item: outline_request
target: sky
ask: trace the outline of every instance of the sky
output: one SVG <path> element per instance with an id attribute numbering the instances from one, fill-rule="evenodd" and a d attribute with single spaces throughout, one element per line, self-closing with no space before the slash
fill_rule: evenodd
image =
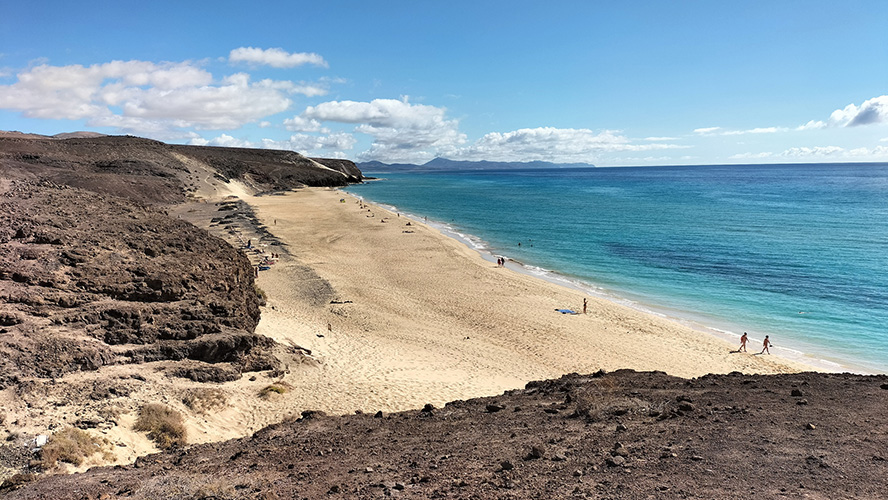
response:
<path id="1" fill-rule="evenodd" d="M 644 1 L 409 0 L 405 1 L 155 1 L 147 2 L 0 0 L 0 129 L 48 135 L 84 130 L 116 135 L 128 134 L 179 144 L 287 149 L 311 156 L 391 163 L 424 163 L 432 159 L 588 163 L 601 166 L 888 161 L 888 0 Z"/>

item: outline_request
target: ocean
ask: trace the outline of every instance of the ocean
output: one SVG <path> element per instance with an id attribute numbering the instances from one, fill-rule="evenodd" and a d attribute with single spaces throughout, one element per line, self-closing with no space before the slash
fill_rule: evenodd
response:
<path id="1" fill-rule="evenodd" d="M 828 370 L 873 373 L 888 373 L 888 163 L 876 164 L 831 164 L 657 167 L 411 172 L 364 172 L 382 179 L 347 188 L 349 192 L 409 216 L 424 219 L 486 254 L 505 256 L 526 272 L 667 317 L 736 342 L 743 331 L 749 332 L 752 352 L 768 334 L 778 354 Z"/>

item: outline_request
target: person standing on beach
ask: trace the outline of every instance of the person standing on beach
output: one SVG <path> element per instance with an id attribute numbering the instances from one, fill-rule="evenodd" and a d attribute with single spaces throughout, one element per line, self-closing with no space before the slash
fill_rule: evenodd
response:
<path id="1" fill-rule="evenodd" d="M 586 314 L 587 312 L 587 298 L 584 298 L 583 301 L 583 314 Z"/>
<path id="2" fill-rule="evenodd" d="M 769 348 L 771 344 L 770 340 L 768 335 L 766 335 L 763 342 L 763 348 L 760 354 L 762 354 L 766 352 L 770 354 Z"/>
<path id="3" fill-rule="evenodd" d="M 748 333 L 744 332 L 740 339 L 741 344 L 740 345 L 737 352 L 747 352 L 746 344 L 748 339 L 746 334 Z"/>

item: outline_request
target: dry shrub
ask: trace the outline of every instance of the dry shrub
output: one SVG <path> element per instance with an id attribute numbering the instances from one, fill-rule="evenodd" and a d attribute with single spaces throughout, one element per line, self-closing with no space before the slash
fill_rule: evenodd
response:
<path id="1" fill-rule="evenodd" d="M 152 403 L 143 406 L 135 423 L 134 430 L 147 432 L 150 439 L 154 441 L 159 449 L 166 449 L 176 446 L 182 446 L 186 444 L 186 431 L 181 413 L 164 405 L 156 403 Z"/>
<path id="2" fill-rule="evenodd" d="M 70 463 L 76 466 L 81 465 L 86 458 L 101 452 L 106 459 L 110 458 L 110 453 L 106 448 L 111 444 L 107 439 L 95 436 L 82 430 L 72 427 L 68 427 L 52 435 L 51 435 L 40 451 L 41 467 L 47 469 L 54 467 L 60 461 Z"/>
<path id="3" fill-rule="evenodd" d="M 254 283 L 254 290 L 259 300 L 259 305 L 264 307 L 267 303 L 267 295 L 265 291 L 256 285 Z"/>
<path id="4" fill-rule="evenodd" d="M 185 391 L 182 401 L 188 408 L 197 413 L 206 413 L 211 410 L 223 407 L 227 404 L 227 396 L 221 389 L 201 388 L 195 388 Z"/>

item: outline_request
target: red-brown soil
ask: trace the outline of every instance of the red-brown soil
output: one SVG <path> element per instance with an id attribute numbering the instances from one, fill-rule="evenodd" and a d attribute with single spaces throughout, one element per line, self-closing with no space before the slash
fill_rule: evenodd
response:
<path id="1" fill-rule="evenodd" d="M 132 466 L 95 469 L 81 475 L 48 477 L 7 494 L 8 499 L 193 498 L 457 498 L 732 499 L 743 498 L 880 499 L 888 489 L 888 423 L 883 417 L 888 404 L 888 377 L 806 373 L 775 376 L 715 375 L 687 381 L 660 373 L 621 371 L 610 374 L 570 375 L 558 380 L 535 383 L 497 397 L 454 402 L 443 407 L 387 415 L 373 414 L 332 417 L 306 412 L 301 419 L 268 427 L 248 438 L 187 448 L 141 458 Z"/>

